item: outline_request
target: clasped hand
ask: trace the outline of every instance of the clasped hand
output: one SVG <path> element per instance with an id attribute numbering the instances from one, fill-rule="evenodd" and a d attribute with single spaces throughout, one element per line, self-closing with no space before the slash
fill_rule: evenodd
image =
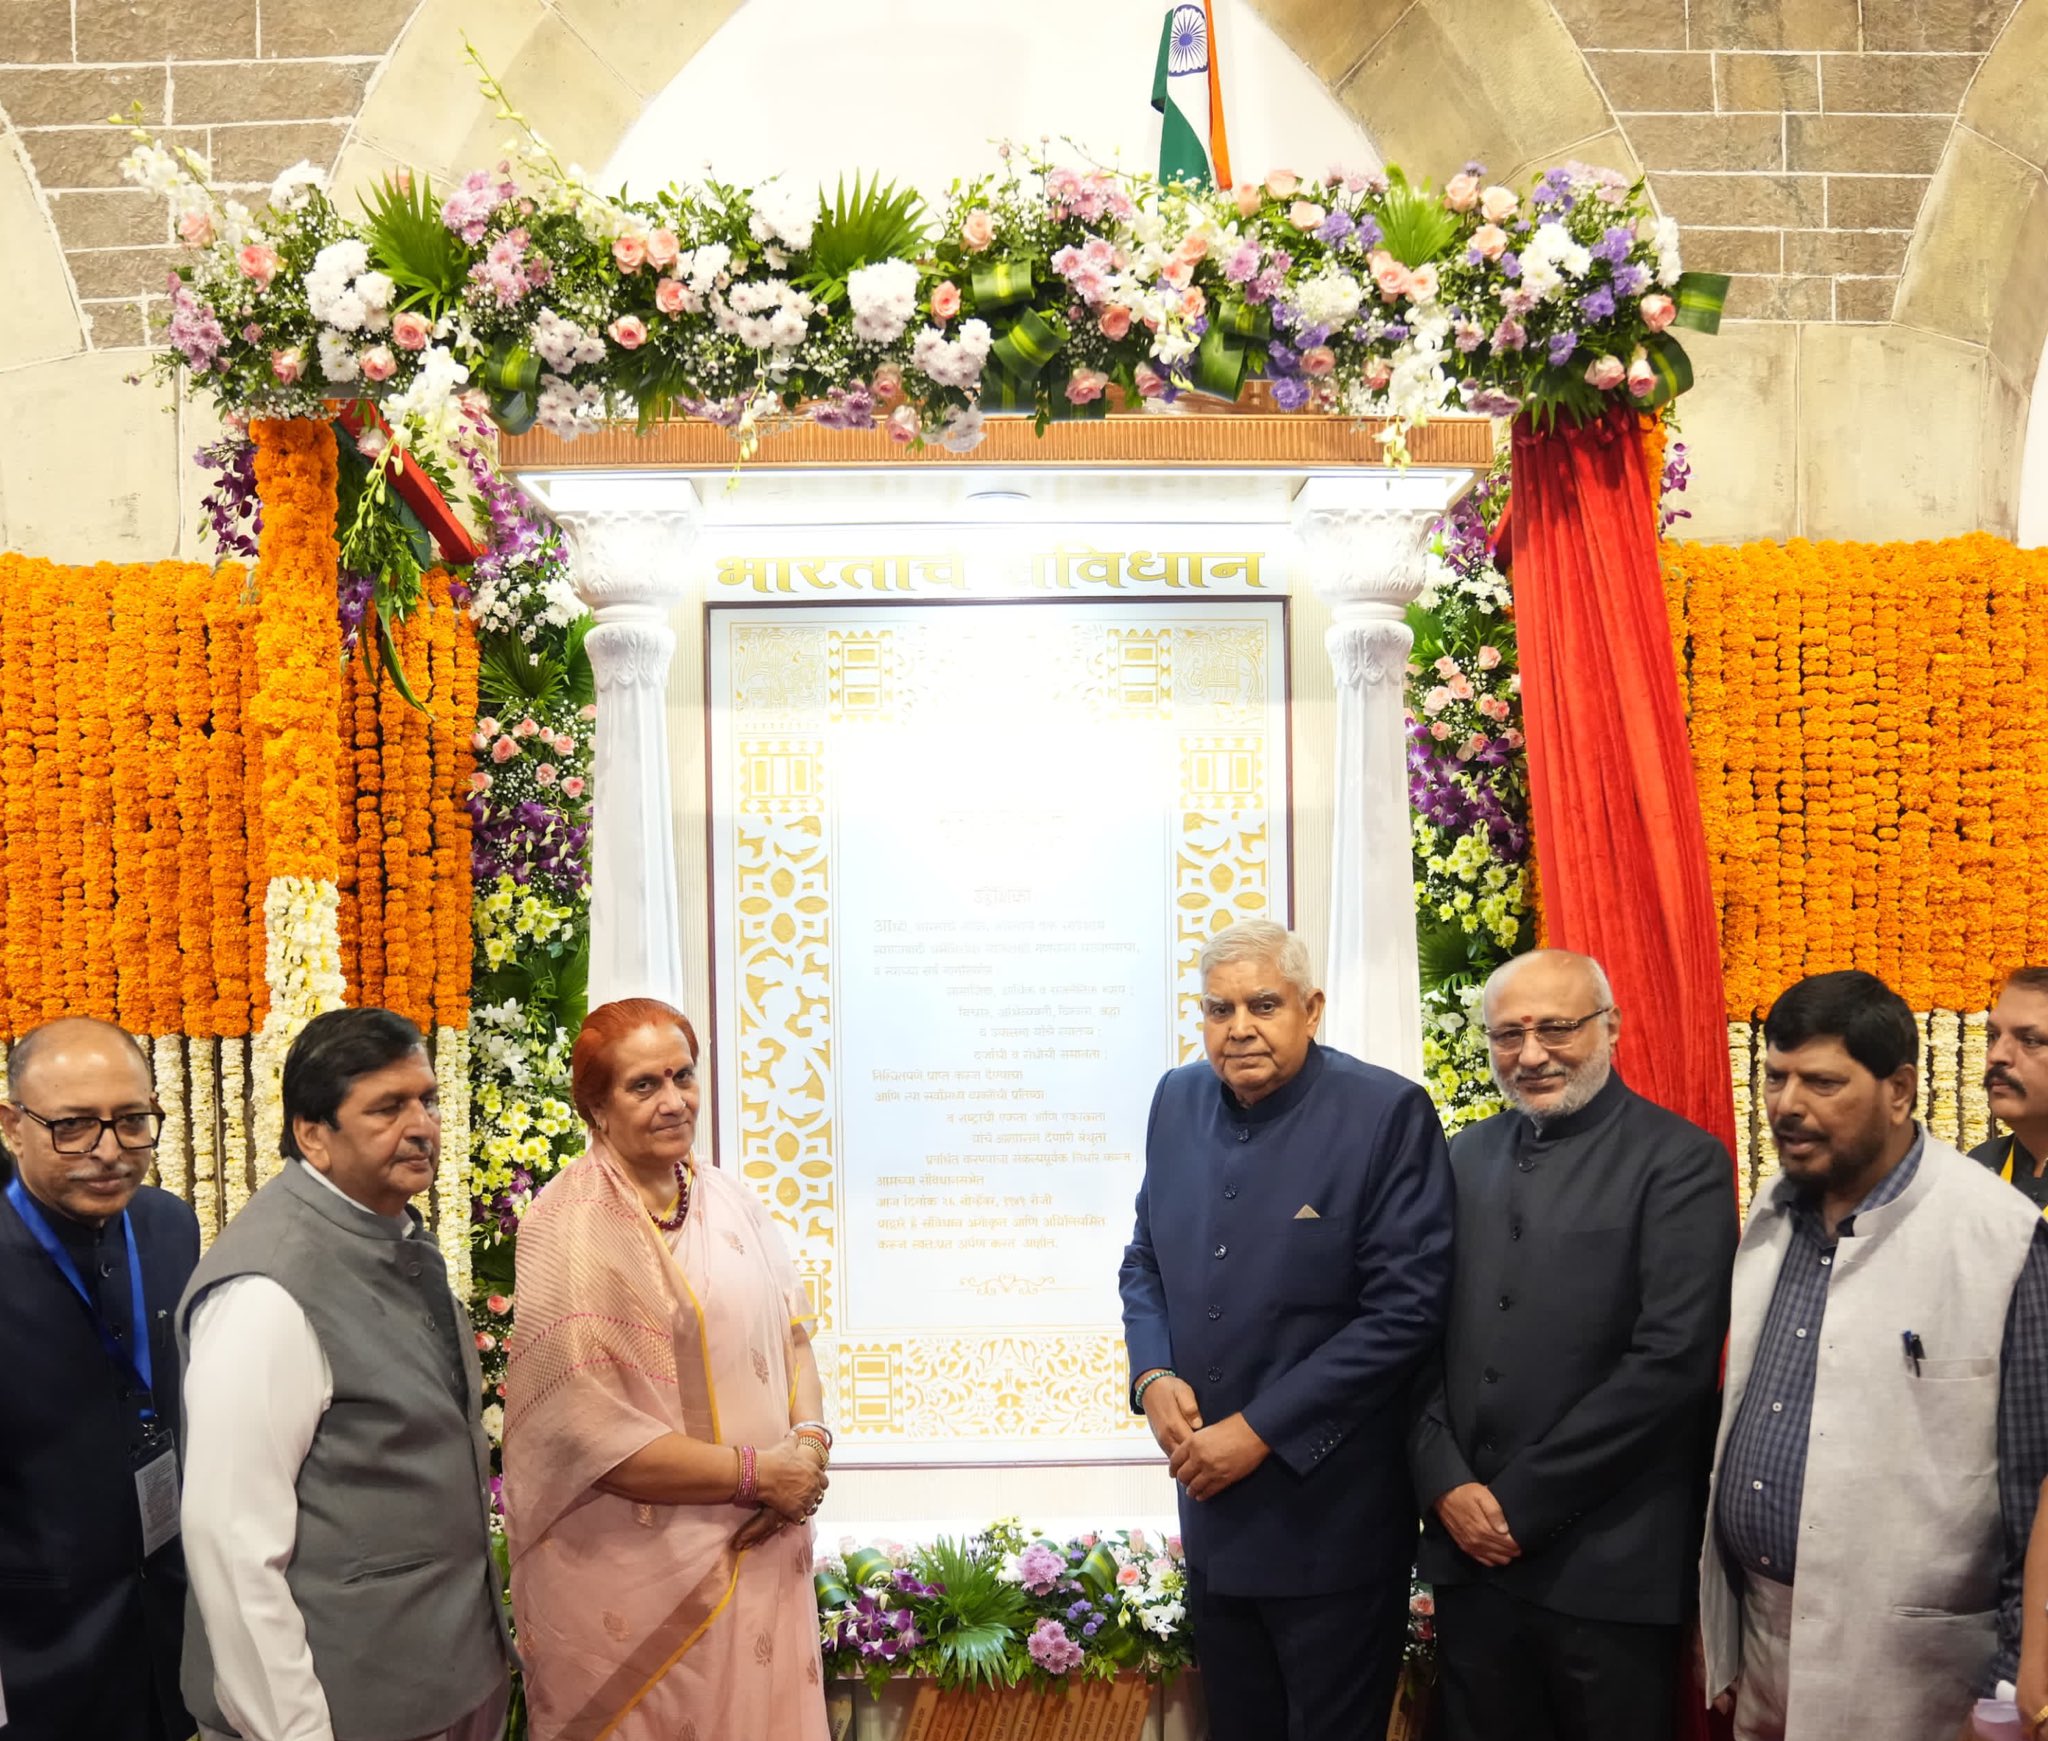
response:
<path id="1" fill-rule="evenodd" d="M 1469 1482 L 1448 1490 L 1435 1503 L 1436 1514 L 1460 1550 L 1483 1566 L 1496 1567 L 1506 1565 L 1521 1555 L 1503 1512 L 1488 1487 L 1478 1482 Z"/>
<path id="2" fill-rule="evenodd" d="M 756 1487 L 761 1506 L 733 1537 L 734 1548 L 746 1549 L 770 1538 L 792 1524 L 810 1517 L 830 1484 L 823 1463 L 808 1442 L 792 1433 L 778 1445 L 758 1451 L 756 1461 Z"/>
<path id="3" fill-rule="evenodd" d="M 1198 1501 L 1207 1499 L 1248 1476 L 1264 1461 L 1270 1449 L 1239 1412 L 1212 1426 L 1204 1425 L 1193 1389 L 1176 1376 L 1166 1375 L 1153 1380 L 1146 1388 L 1143 1406 L 1156 1441 L 1169 1458 L 1170 1474 Z"/>

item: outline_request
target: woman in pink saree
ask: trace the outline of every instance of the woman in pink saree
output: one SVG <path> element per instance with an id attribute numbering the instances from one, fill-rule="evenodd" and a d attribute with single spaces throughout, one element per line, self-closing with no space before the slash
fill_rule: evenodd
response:
<path id="1" fill-rule="evenodd" d="M 516 1620 L 534 1741 L 819 1741 L 827 1736 L 808 1518 L 823 1495 L 830 1442 L 808 1330 L 811 1311 L 778 1229 L 749 1188 L 694 1159 L 698 1047 L 688 1020 L 664 1003 L 633 998 L 593 1010 L 573 1048 L 574 1099 L 590 1133 L 589 1151 L 542 1190 L 518 1231 L 515 1330 L 507 1374 L 504 1491 Z"/>

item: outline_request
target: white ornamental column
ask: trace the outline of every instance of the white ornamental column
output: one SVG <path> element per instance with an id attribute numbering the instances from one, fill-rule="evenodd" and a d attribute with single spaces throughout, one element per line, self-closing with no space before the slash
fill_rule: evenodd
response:
<path id="1" fill-rule="evenodd" d="M 1329 932 L 1324 983 L 1328 1005 L 1319 1037 L 1333 1047 L 1420 1081 L 1423 1067 L 1405 736 L 1405 670 L 1413 640 L 1403 613 L 1424 587 L 1430 530 L 1467 475 L 1409 473 L 1390 478 L 1310 479 L 1294 498 L 1294 521 L 1314 587 L 1334 617 L 1325 639 L 1336 685 L 1336 752 Z"/>
<path id="2" fill-rule="evenodd" d="M 592 825 L 592 897 L 588 1002 L 591 1007 L 626 996 L 651 996 L 683 1008 L 682 941 L 677 897 L 667 715 L 668 675 L 676 644 L 668 619 L 686 596 L 686 560 L 700 518 L 696 490 L 684 479 L 568 477 L 555 479 L 545 498 L 569 545 L 574 583 L 596 619 L 586 641 L 597 692 Z"/>

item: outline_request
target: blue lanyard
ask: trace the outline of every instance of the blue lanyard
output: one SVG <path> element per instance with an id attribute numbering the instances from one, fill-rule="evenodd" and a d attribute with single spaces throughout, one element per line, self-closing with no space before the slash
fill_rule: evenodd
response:
<path id="1" fill-rule="evenodd" d="M 18 1170 L 5 1192 L 21 1220 L 88 1311 L 106 1354 L 138 1383 L 144 1399 L 141 1417 L 145 1422 L 154 1422 L 152 1357 L 139 1254 L 130 1218 L 124 1210 L 121 1219 L 128 1260 L 132 1322 L 130 1350 L 124 1350 L 95 1304 L 78 1269 L 25 1188 Z"/>

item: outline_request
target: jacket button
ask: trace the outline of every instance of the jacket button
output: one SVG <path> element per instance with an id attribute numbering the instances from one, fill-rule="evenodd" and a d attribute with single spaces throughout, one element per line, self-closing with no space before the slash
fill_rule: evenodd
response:
<path id="1" fill-rule="evenodd" d="M 1223 1376 L 1221 1368 L 1213 1365 L 1207 1369 L 1207 1378 L 1212 1383 L 1220 1382 Z"/>
<path id="2" fill-rule="evenodd" d="M 1222 1315 L 1222 1309 L 1216 1305 L 1212 1305 L 1208 1310 L 1208 1316 L 1211 1321 L 1219 1320 Z"/>
<path id="3" fill-rule="evenodd" d="M 1226 1186 L 1223 1191 L 1223 1195 L 1226 1200 L 1234 1200 L 1238 1194 L 1238 1189 L 1234 1186 Z"/>
<path id="4" fill-rule="evenodd" d="M 1215 1247 L 1213 1256 L 1217 1259 L 1222 1259 L 1226 1257 L 1227 1253 L 1227 1244 L 1219 1244 Z"/>
<path id="5" fill-rule="evenodd" d="M 1497 1382 L 1500 1376 L 1498 1372 L 1489 1366 L 1482 1373 L 1482 1381 L 1487 1384 L 1493 1384 Z"/>
<path id="6" fill-rule="evenodd" d="M 1518 1241 L 1522 1236 L 1522 1224 L 1518 1221 L 1511 1224 L 1510 1231 L 1510 1239 Z"/>
<path id="7" fill-rule="evenodd" d="M 1486 1437 L 1481 1442 L 1481 1449 L 1491 1452 L 1496 1449 L 1496 1441 L 1491 1437 Z"/>
<path id="8" fill-rule="evenodd" d="M 1237 1139 L 1240 1143 L 1248 1141 L 1249 1136 L 1249 1132 L 1248 1128 L 1240 1128 L 1237 1133 Z"/>
<path id="9" fill-rule="evenodd" d="M 1498 1300 L 1498 1309 L 1504 1311 L 1510 1309 L 1512 1303 L 1511 1296 L 1503 1293 Z"/>

